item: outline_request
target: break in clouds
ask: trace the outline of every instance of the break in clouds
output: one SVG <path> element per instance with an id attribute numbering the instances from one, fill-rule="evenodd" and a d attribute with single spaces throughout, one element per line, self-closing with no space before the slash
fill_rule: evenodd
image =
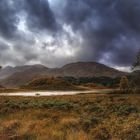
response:
<path id="1" fill-rule="evenodd" d="M 137 51 L 140 49 L 140 0 L 0 0 L 0 65 L 19 65 L 40 63 L 45 65 L 51 67 L 61 66 L 67 63 L 77 61 L 94 61 L 101 62 L 110 66 L 118 68 L 122 68 L 129 67 L 134 62 Z"/>

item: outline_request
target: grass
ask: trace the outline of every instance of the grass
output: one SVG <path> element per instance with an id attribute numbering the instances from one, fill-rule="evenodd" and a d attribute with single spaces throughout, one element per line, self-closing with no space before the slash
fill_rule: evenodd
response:
<path id="1" fill-rule="evenodd" d="M 88 94 L 85 95 L 65 96 L 41 97 L 0 97 L 0 139 L 3 140 L 58 140 L 140 140 L 140 95 L 128 95 L 106 94 L 102 95 Z"/>

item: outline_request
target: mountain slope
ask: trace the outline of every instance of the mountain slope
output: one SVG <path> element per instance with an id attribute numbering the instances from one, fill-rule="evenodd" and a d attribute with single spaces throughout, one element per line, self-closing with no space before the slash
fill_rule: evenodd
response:
<path id="1" fill-rule="evenodd" d="M 35 78 L 39 78 L 38 77 L 43 75 L 46 74 L 46 73 L 48 69 L 48 68 L 42 65 L 31 65 L 33 66 L 28 66 L 16 67 L 14 68 L 15 72 L 16 73 L 10 72 L 14 74 L 12 74 L 9 76 L 8 76 L 4 79 L 0 80 L 1 85 L 5 86 L 6 87 L 12 88 L 14 87 L 18 87 L 27 83 Z"/>
<path id="2" fill-rule="evenodd" d="M 45 78 L 41 78 L 33 80 L 26 85 L 21 87 L 22 89 L 26 89 L 41 90 L 75 90 L 79 88 L 77 88 L 73 85 L 68 82 L 67 82 L 64 80 L 60 78 L 47 78 L 43 77 Z"/>
<path id="3" fill-rule="evenodd" d="M 112 68 L 106 66 L 102 64 L 94 62 L 76 62 L 78 63 L 74 63 L 68 64 L 62 67 L 61 70 L 63 71 L 63 75 L 67 76 L 78 77 L 95 77 L 93 76 L 99 77 L 103 76 L 110 77 L 117 77 L 123 75 L 124 73 Z"/>
<path id="4" fill-rule="evenodd" d="M 33 71 L 36 69 L 43 68 L 47 68 L 45 66 L 37 64 L 38 65 L 27 65 L 14 67 L 8 66 L 0 70 L 0 79 L 4 79 L 14 74 L 15 73 L 23 72 L 27 70 L 27 71 L 33 69 Z"/>
<path id="5" fill-rule="evenodd" d="M 0 84 L 5 87 L 18 87 L 26 84 L 34 79 L 44 77 L 53 77 L 51 76 L 58 77 L 62 77 L 69 76 L 77 78 L 80 77 L 99 77 L 103 76 L 110 77 L 119 77 L 123 75 L 126 75 L 126 73 L 118 71 L 118 70 L 105 66 L 105 65 L 94 62 L 76 62 L 78 63 L 74 63 L 68 64 L 66 65 L 61 68 L 55 68 L 51 69 L 46 67 L 42 65 L 25 66 L 19 67 L 15 67 L 16 70 L 15 73 L 11 72 L 12 73 L 9 77 L 9 75 L 4 79 L 0 81 Z"/>

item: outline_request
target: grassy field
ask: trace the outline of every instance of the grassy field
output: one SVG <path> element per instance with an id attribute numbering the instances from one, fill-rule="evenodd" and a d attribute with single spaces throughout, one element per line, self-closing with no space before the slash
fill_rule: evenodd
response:
<path id="1" fill-rule="evenodd" d="M 42 97 L 0 97 L 0 140 L 140 140 L 140 95 L 121 95 L 113 94 L 109 95 L 105 94 L 97 95 L 99 94 L 88 94 L 84 95 L 66 96 Z"/>

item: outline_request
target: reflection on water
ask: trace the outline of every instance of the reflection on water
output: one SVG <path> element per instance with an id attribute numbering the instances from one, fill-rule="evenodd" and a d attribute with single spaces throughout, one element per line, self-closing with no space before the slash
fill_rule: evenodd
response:
<path id="1" fill-rule="evenodd" d="M 0 93 L 0 96 L 46 96 L 61 95 L 73 95 L 83 93 L 83 94 L 90 93 L 104 93 L 112 91 L 112 90 L 107 89 L 103 89 L 101 90 L 95 90 L 81 91 L 40 91 L 36 92 L 38 91 L 28 92 L 23 92 L 9 93 Z"/>

